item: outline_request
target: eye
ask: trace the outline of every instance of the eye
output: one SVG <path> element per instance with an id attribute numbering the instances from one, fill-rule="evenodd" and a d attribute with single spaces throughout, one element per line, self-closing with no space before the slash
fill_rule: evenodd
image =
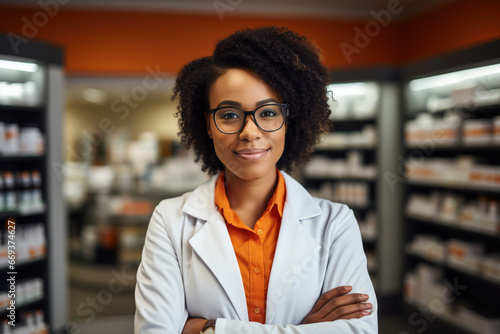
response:
<path id="1" fill-rule="evenodd" d="M 277 114 L 274 110 L 270 109 L 265 109 L 267 110 L 263 110 L 260 114 L 260 117 L 273 117 L 277 116 Z"/>
<path id="2" fill-rule="evenodd" d="M 226 112 L 220 116 L 222 117 L 220 118 L 225 119 L 235 119 L 240 117 L 235 113 L 233 112 Z"/>
<path id="3" fill-rule="evenodd" d="M 270 118 L 279 116 L 282 114 L 281 109 L 279 106 L 264 106 L 259 112 L 258 117 L 266 118 Z"/>
<path id="4" fill-rule="evenodd" d="M 232 120 L 239 119 L 241 116 L 239 111 L 234 109 L 229 109 L 223 108 L 225 109 L 219 109 L 216 115 L 218 119 L 225 120 Z"/>

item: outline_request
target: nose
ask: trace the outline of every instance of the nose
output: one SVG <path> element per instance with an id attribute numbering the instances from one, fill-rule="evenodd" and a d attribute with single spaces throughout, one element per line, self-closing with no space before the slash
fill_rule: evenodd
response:
<path id="1" fill-rule="evenodd" d="M 248 115 L 245 122 L 244 126 L 240 132 L 238 137 L 242 140 L 247 139 L 245 140 L 251 141 L 256 139 L 260 137 L 261 135 L 261 131 L 260 129 L 255 122 L 253 117 L 250 115 Z"/>

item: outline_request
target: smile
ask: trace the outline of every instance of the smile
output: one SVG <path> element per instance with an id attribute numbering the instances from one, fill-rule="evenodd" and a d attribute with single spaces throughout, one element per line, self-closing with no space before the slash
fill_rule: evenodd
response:
<path id="1" fill-rule="evenodd" d="M 246 160 L 250 160 L 252 161 L 261 159 L 267 153 L 268 149 L 244 149 L 246 150 L 235 151 L 236 154 L 241 158 Z"/>

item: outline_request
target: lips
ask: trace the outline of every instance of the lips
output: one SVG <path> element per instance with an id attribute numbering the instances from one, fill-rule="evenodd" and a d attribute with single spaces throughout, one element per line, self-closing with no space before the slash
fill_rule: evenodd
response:
<path id="1" fill-rule="evenodd" d="M 260 159 L 267 153 L 268 149 L 260 149 L 255 148 L 251 149 L 243 149 L 235 151 L 234 151 L 239 157 L 244 159 L 247 160 L 258 160 Z"/>

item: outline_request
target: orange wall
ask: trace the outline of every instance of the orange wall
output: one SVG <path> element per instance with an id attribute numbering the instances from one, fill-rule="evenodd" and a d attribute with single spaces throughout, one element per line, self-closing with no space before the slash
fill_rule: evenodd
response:
<path id="1" fill-rule="evenodd" d="M 500 0 L 460 0 L 406 21 L 398 42 L 404 51 L 403 58 L 405 62 L 414 61 L 459 49 L 465 48 L 500 38 Z"/>
<path id="2" fill-rule="evenodd" d="M 238 29 L 264 25 L 282 25 L 315 39 L 323 51 L 325 64 L 330 67 L 344 67 L 348 64 L 337 46 L 343 41 L 352 43 L 355 25 L 363 26 L 363 22 L 281 18 L 238 17 L 227 15 L 222 22 L 216 14 L 196 15 L 162 13 L 94 11 L 84 10 L 62 10 L 44 26 L 40 28 L 36 37 L 63 45 L 66 49 L 67 61 L 67 72 L 72 73 L 84 73 L 127 74 L 144 72 L 146 67 L 158 64 L 163 71 L 175 73 L 187 61 L 210 54 L 216 41 Z M 387 28 L 364 50 L 358 54 L 353 55 L 351 66 L 359 66 L 377 63 L 389 63 L 398 62 L 398 57 L 393 26 Z M 37 11 L 17 8 L 6 8 L 2 10 L 4 18 L 0 22 L 0 31 L 22 34 L 23 24 L 22 17 L 31 18 Z"/>
<path id="3" fill-rule="evenodd" d="M 339 44 L 344 42 L 354 46 L 355 33 L 354 28 L 364 29 L 366 22 L 334 19 L 323 19 L 280 17 L 237 16 L 237 7 L 234 11 L 235 15 L 225 15 L 224 21 L 220 20 L 216 13 L 202 15 L 159 12 L 109 11 L 78 10 L 61 7 L 57 14 L 44 24 L 39 23 L 34 37 L 62 45 L 66 51 L 66 67 L 68 74 L 109 75 L 131 75 L 145 73 L 148 66 L 153 67 L 158 65 L 162 72 L 176 73 L 183 64 L 192 59 L 210 54 L 216 41 L 240 28 L 268 25 L 282 25 L 314 39 L 323 51 L 324 63 L 330 68 L 339 68 L 384 65 L 396 65 L 488 40 L 500 37 L 500 0 L 459 0 L 404 22 L 392 22 L 377 35 L 370 39 L 368 46 L 360 48 L 360 52 L 351 55 L 352 61 L 348 62 L 342 53 Z M 0 32 L 22 34 L 26 32 L 27 22 L 36 23 L 35 17 L 41 18 L 40 9 L 31 9 L 0 6 Z"/>

